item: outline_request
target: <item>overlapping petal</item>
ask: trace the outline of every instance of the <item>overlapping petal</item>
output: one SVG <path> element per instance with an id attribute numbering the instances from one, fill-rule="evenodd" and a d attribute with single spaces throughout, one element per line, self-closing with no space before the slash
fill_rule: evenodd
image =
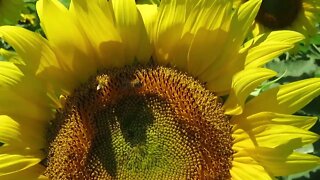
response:
<path id="1" fill-rule="evenodd" d="M 294 113 L 303 107 L 320 94 L 320 78 L 312 78 L 310 79 L 302 80 L 277 87 L 269 90 L 265 92 L 254 98 L 247 103 L 245 107 L 244 115 L 248 116 L 256 113 L 261 112 L 267 111 L 279 113 L 290 114 Z"/>
<path id="2" fill-rule="evenodd" d="M 70 12 L 79 20 L 80 27 L 85 33 L 93 47 L 93 51 L 96 51 L 101 64 L 110 65 L 114 65 L 123 63 L 124 59 L 124 55 L 122 54 L 123 48 L 121 43 L 121 39 L 120 35 L 117 31 L 112 4 L 110 1 L 103 1 L 95 0 L 91 1 L 81 0 L 73 0 L 70 5 Z M 90 30 L 87 28 L 90 27 Z"/>
<path id="3" fill-rule="evenodd" d="M 40 72 L 46 67 L 51 66 L 55 67 L 59 67 L 56 57 L 54 53 L 50 47 L 47 41 L 39 35 L 27 30 L 20 27 L 12 26 L 0 26 L 0 37 L 2 38 L 10 44 L 24 61 L 27 67 L 24 69 L 24 73 L 38 74 Z"/>
<path id="4" fill-rule="evenodd" d="M 36 124 L 31 124 L 25 121 L 22 121 L 17 118 L 14 119 L 6 115 L 0 115 L 0 142 L 4 143 L 7 145 L 18 147 L 22 148 L 25 147 L 36 149 L 40 149 L 44 147 L 45 145 L 45 125 L 38 122 L 34 123 Z"/>
<path id="5" fill-rule="evenodd" d="M 158 12 L 158 6 L 154 4 L 151 5 L 147 4 L 141 4 L 137 5 L 138 10 L 139 10 L 143 20 L 145 26 L 148 34 L 149 34 L 149 37 L 153 37 L 153 27 L 155 26 L 157 14 Z M 152 39 L 149 40 L 152 41 Z"/>
<path id="6" fill-rule="evenodd" d="M 243 109 L 245 103 L 247 98 L 252 91 L 263 82 L 268 79 L 276 75 L 277 74 L 273 71 L 267 69 L 261 68 L 255 68 L 257 69 L 252 69 L 240 71 L 240 72 L 233 76 L 231 91 L 227 100 L 224 104 L 224 109 L 227 111 L 224 113 L 231 115 L 237 115 L 242 113 Z"/>
<path id="7" fill-rule="evenodd" d="M 284 125 L 272 125 L 268 124 L 270 125 L 266 125 L 255 127 L 250 126 L 253 128 L 247 131 L 257 146 L 268 147 L 273 148 L 280 145 L 285 144 L 289 142 L 294 139 L 300 139 L 301 141 L 301 146 L 308 144 L 310 144 L 318 140 L 319 136 L 316 134 L 296 127 Z M 278 135 L 281 134 L 281 136 Z"/>
<path id="8" fill-rule="evenodd" d="M 242 119 L 234 123 L 239 123 L 246 124 L 243 126 L 252 126 L 256 127 L 268 124 L 273 124 L 288 125 L 307 130 L 311 128 L 317 121 L 318 117 L 302 116 L 294 115 L 282 114 L 271 112 L 259 112 L 259 113 L 249 116 L 245 119 Z"/>
<path id="9" fill-rule="evenodd" d="M 154 42 L 155 50 L 155 54 L 157 58 L 158 63 L 163 64 L 168 64 L 169 62 L 174 60 L 174 54 L 170 52 L 175 49 L 176 44 L 181 37 L 181 35 L 186 18 L 187 6 L 186 2 L 181 0 L 165 0 L 161 2 L 158 13 L 153 35 L 152 40 Z"/>
<path id="10" fill-rule="evenodd" d="M 211 65 L 207 67 L 205 71 L 198 76 L 209 84 L 206 86 L 211 90 L 220 94 L 226 94 L 230 88 L 233 75 L 240 71 L 244 68 L 244 58 L 247 55 L 239 51 L 243 42 L 246 34 L 248 30 L 248 27 L 246 27 L 242 24 L 252 24 L 253 20 L 257 13 L 261 2 L 260 0 L 254 0 L 247 3 L 243 4 L 241 8 L 234 12 L 232 19 L 228 26 L 228 35 L 226 39 L 225 38 L 225 43 L 222 49 L 217 49 L 216 53 L 217 52 L 221 54 L 217 57 L 219 61 L 212 61 Z M 222 34 L 221 37 L 225 37 Z M 243 28 L 238 29 L 242 26 Z M 223 74 L 223 76 L 220 75 Z"/>
<path id="11" fill-rule="evenodd" d="M 13 147 L 7 146 L 5 147 L 1 147 L 0 152 L 0 176 L 18 172 L 29 168 L 36 165 L 42 160 L 43 156 L 43 154 L 39 151 L 34 151 L 26 149 L 18 149 Z"/>
<path id="12" fill-rule="evenodd" d="M 8 144 L 22 143 L 20 138 L 21 134 L 19 131 L 19 124 L 13 120 L 9 117 L 4 115 L 0 115 L 0 142 Z"/>
<path id="13" fill-rule="evenodd" d="M 126 55 L 125 60 L 126 58 L 126 64 L 131 64 L 135 59 L 139 62 L 144 63 L 148 62 L 151 56 L 151 47 L 150 42 L 145 26 L 143 22 L 142 17 L 138 11 L 134 0 L 119 0 L 117 1 L 113 1 L 113 7 L 115 15 L 115 23 L 122 40 L 124 43 L 125 47 L 124 51 Z"/>
<path id="14" fill-rule="evenodd" d="M 79 25 L 75 18 L 62 4 L 57 1 L 44 0 L 42 1 L 38 1 L 37 6 L 38 13 L 41 21 L 41 25 L 44 30 L 47 37 L 56 55 L 61 71 L 63 70 L 69 73 L 70 78 L 74 79 L 74 81 L 82 81 L 87 79 L 87 77 L 95 71 L 97 67 L 97 61 L 91 47 L 89 42 L 81 28 L 79 28 Z M 60 28 L 63 23 L 64 28 Z M 52 75 L 56 77 L 56 74 Z"/>
<path id="15" fill-rule="evenodd" d="M 260 165 L 259 161 L 256 160 L 249 155 L 248 152 L 244 151 L 239 151 L 234 154 L 234 158 L 232 166 L 232 169 L 230 170 L 231 174 L 233 180 L 246 180 L 254 178 L 258 179 L 269 180 L 273 179 L 271 176 L 264 167 Z"/>
<path id="16" fill-rule="evenodd" d="M 250 49 L 248 50 L 248 54 L 246 57 L 245 64 L 245 68 L 254 68 L 263 66 L 263 65 L 272 60 L 272 59 L 293 48 L 295 43 L 296 43 L 304 39 L 304 37 L 302 34 L 292 31 L 288 31 L 284 30 L 282 31 L 274 31 L 270 33 L 261 35 L 256 37 L 247 43 L 245 46 L 250 46 Z"/>
<path id="17" fill-rule="evenodd" d="M 287 148 L 280 147 L 275 149 L 267 148 L 259 148 L 249 151 L 255 160 L 256 160 L 262 164 L 267 170 L 271 172 L 273 176 L 284 176 L 308 170 L 313 168 L 319 165 L 320 163 L 320 158 L 312 155 L 293 152 L 289 152 Z"/>
<path id="18" fill-rule="evenodd" d="M 106 67 L 119 67 L 130 64 L 135 61 L 145 63 L 151 57 L 151 48 L 150 43 L 145 26 L 144 26 L 142 18 L 133 0 L 123 0 L 111 2 L 112 1 L 102 1 L 96 0 L 92 1 L 76 0 L 71 2 L 70 11 L 74 15 L 76 19 L 80 20 L 78 24 L 82 27 L 79 28 L 83 30 L 93 48 L 92 51 L 94 51 L 100 64 Z"/>
<path id="19" fill-rule="evenodd" d="M 22 176 L 24 180 L 36 180 L 34 179 L 42 180 L 46 180 L 50 179 L 48 178 L 43 175 L 42 175 L 46 168 L 39 164 L 35 164 L 37 165 L 32 166 L 14 173 L 3 175 L 1 175 L 1 179 L 6 180 L 13 180 L 20 179 Z"/>
<path id="20" fill-rule="evenodd" d="M 11 86 L 16 84 L 20 81 L 23 76 L 23 74 L 19 68 L 11 62 L 1 61 L 0 62 L 0 87 L 6 87 Z"/>

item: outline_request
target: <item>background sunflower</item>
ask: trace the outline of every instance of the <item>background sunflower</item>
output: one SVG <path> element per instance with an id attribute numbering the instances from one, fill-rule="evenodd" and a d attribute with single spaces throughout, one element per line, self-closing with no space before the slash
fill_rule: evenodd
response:
<path id="1" fill-rule="evenodd" d="M 318 30 L 317 26 L 319 22 L 320 18 L 320 1 L 314 0 L 263 0 L 253 28 L 253 33 L 255 36 L 262 33 L 267 32 L 274 30 L 286 29 L 291 30 L 298 31 L 306 36 L 307 43 L 310 37 L 311 38 L 317 34 Z M 234 0 L 234 6 L 236 7 L 249 0 Z"/>

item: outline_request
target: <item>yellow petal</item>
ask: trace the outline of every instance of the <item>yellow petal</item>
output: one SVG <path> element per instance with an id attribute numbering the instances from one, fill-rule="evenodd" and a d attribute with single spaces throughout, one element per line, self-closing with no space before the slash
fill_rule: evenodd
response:
<path id="1" fill-rule="evenodd" d="M 269 124 L 290 125 L 296 127 L 307 130 L 311 128 L 317 121 L 318 117 L 300 116 L 292 115 L 275 113 L 271 112 L 259 112 L 261 113 L 254 114 L 250 116 L 245 119 L 238 119 L 238 121 L 234 124 L 241 123 L 249 123 L 251 127 L 252 126 L 260 126 L 268 124 Z"/>
<path id="2" fill-rule="evenodd" d="M 0 153 L 1 151 L 0 158 L 0 177 L 4 175 L 6 175 L 24 170 L 36 165 L 37 164 L 42 160 L 43 156 L 43 154 L 39 151 L 32 151 L 25 149 L 14 149 L 6 147 L 0 147 Z"/>
<path id="3" fill-rule="evenodd" d="M 13 120 L 9 117 L 4 115 L 0 115 L 0 142 L 4 143 L 9 144 L 21 143 L 21 134 L 19 131 L 19 124 Z"/>
<path id="4" fill-rule="evenodd" d="M 237 151 L 248 148 L 254 148 L 255 146 L 254 142 L 251 139 L 248 133 L 240 127 L 236 125 L 234 125 L 233 128 L 232 137 L 234 138 L 233 143 L 234 143 L 232 149 L 236 151 Z"/>
<path id="5" fill-rule="evenodd" d="M 44 173 L 45 169 L 45 167 L 39 164 L 37 164 L 33 166 L 23 170 L 13 173 L 1 176 L 1 179 L 4 180 L 14 180 L 21 179 L 22 176 L 23 178 L 23 180 L 36 180 L 34 179 L 43 180 L 48 180 L 48 178 L 42 175 Z"/>
<path id="6" fill-rule="evenodd" d="M 230 1 L 207 1 L 203 0 L 201 1 L 162 1 L 159 11 L 158 22 L 160 22 L 156 28 L 153 38 L 155 43 L 157 60 L 161 64 L 171 63 L 170 64 L 177 67 L 181 70 L 186 71 L 195 76 L 201 73 L 208 65 L 213 64 L 217 56 L 221 53 L 220 49 L 224 49 L 222 45 L 224 43 L 226 35 L 226 27 L 230 24 L 231 14 L 232 13 Z M 217 48 L 212 48 L 214 46 Z"/>
<path id="7" fill-rule="evenodd" d="M 221 52 L 221 48 L 224 48 L 225 42 L 227 37 L 227 33 L 226 32 L 219 29 L 213 30 L 199 29 L 194 36 L 193 39 L 190 43 L 190 48 L 188 54 L 188 64 L 187 71 L 192 75 L 195 77 L 200 76 L 198 75 L 204 72 L 208 67 L 209 66 L 215 63 L 220 60 L 218 58 Z"/>
<path id="8" fill-rule="evenodd" d="M 310 79 L 302 80 L 277 87 L 269 90 L 261 94 L 250 101 L 246 104 L 245 109 L 244 115 L 246 116 L 265 111 L 280 113 L 286 114 L 290 114 L 294 113 L 303 107 L 320 94 L 320 78 L 312 78 Z"/>
<path id="9" fill-rule="evenodd" d="M 218 75 L 213 79 L 206 81 L 207 83 L 207 88 L 212 91 L 216 93 L 218 95 L 225 95 L 230 92 L 232 81 L 233 76 L 244 69 L 244 55 L 242 54 L 237 54 L 237 55 L 229 59 L 237 59 L 237 61 L 232 62 L 232 63 L 221 68 L 220 74 Z M 210 77 L 209 73 L 208 75 L 208 79 Z M 215 74 L 216 74 L 216 72 L 212 73 Z M 198 78 L 201 79 L 201 77 Z"/>
<path id="10" fill-rule="evenodd" d="M 1 61 L 0 62 L 0 87 L 5 87 L 12 86 L 18 83 L 24 75 L 23 74 L 18 67 L 11 62 Z"/>
<path id="11" fill-rule="evenodd" d="M 234 15 L 230 26 L 228 29 L 228 39 L 223 47 L 222 52 L 218 52 L 221 54 L 216 62 L 209 66 L 204 72 L 199 75 L 199 79 L 200 79 L 208 83 L 207 88 L 215 92 L 220 95 L 226 94 L 230 89 L 232 78 L 236 73 L 244 69 L 245 53 L 240 53 L 239 50 L 244 40 L 246 33 L 258 11 L 262 0 L 252 0 L 243 4 L 241 8 Z"/>
<path id="12" fill-rule="evenodd" d="M 273 71 L 263 68 L 257 68 L 253 69 L 245 70 L 239 72 L 233 77 L 231 91 L 227 100 L 224 104 L 225 113 L 231 115 L 237 115 L 242 113 L 244 106 L 246 100 L 250 93 L 259 85 L 266 80 L 276 75 L 277 74 Z"/>
<path id="13" fill-rule="evenodd" d="M 85 50 L 87 42 L 83 37 L 83 35 L 73 18 L 66 8 L 58 1 L 46 0 L 41 0 L 37 2 L 37 12 L 41 21 L 41 25 L 45 32 L 46 36 L 52 44 L 56 47 L 61 51 L 67 51 L 71 49 L 75 49 L 76 48 L 80 50 Z M 63 29 L 61 29 L 61 25 L 63 25 Z"/>
<path id="14" fill-rule="evenodd" d="M 158 12 L 158 8 L 156 4 L 151 4 L 153 5 L 147 4 L 138 4 L 137 7 L 140 12 L 141 15 L 147 31 L 149 35 L 149 37 L 153 37 L 152 36 L 154 24 L 156 21 L 157 14 Z"/>
<path id="15" fill-rule="evenodd" d="M 118 30 L 120 34 L 121 38 L 124 43 L 124 51 L 126 55 L 125 64 L 131 64 L 135 59 L 139 61 L 144 63 L 148 62 L 151 56 L 151 47 L 147 32 L 142 19 L 141 15 L 137 9 L 136 4 L 134 0 L 118 0 L 112 2 L 115 15 L 115 22 Z"/>
<path id="16" fill-rule="evenodd" d="M 175 54 L 170 52 L 179 40 L 180 39 L 183 28 L 186 18 L 187 5 L 185 1 L 173 0 L 163 0 L 160 5 L 158 13 L 156 26 L 154 29 L 154 35 L 153 39 L 155 47 L 155 53 L 157 62 L 161 64 L 168 64 L 172 58 L 171 56 Z"/>
<path id="17" fill-rule="evenodd" d="M 5 143 L 5 144 L 17 147 L 27 147 L 36 149 L 40 149 L 44 147 L 45 145 L 45 139 L 44 135 L 46 130 L 44 125 L 39 124 L 39 122 L 34 121 L 34 125 L 31 120 L 27 121 L 17 121 L 8 116 L 4 115 L 0 115 L 0 142 Z"/>
<path id="18" fill-rule="evenodd" d="M 232 167 L 230 171 L 232 178 L 232 180 L 251 180 L 255 179 L 264 180 L 269 180 L 273 179 L 268 173 L 264 167 L 260 165 L 258 161 L 257 161 L 251 157 L 250 157 L 248 153 L 244 151 L 239 151 L 241 152 L 236 152 L 233 157 L 234 158 L 232 162 Z"/>
<path id="19" fill-rule="evenodd" d="M 115 16 L 113 11 L 112 2 L 110 1 L 93 0 L 89 1 L 85 0 L 78 0 L 76 1 L 72 1 L 70 5 L 70 10 L 79 21 L 79 23 L 90 41 L 96 53 L 101 64 L 106 67 L 123 66 L 125 61 L 125 54 L 123 45 L 121 42 L 121 37 L 118 32 L 115 23 Z"/>
<path id="20" fill-rule="evenodd" d="M 0 87 L 5 87 L 0 89 L 1 94 L 0 95 L 0 112 L 3 114 L 17 116 L 34 119 L 41 120 L 52 118 L 53 113 L 51 108 L 54 108 L 52 101 L 48 98 L 47 93 L 48 93 L 41 81 L 35 77 L 31 74 L 23 75 L 19 68 L 11 62 L 0 62 L 0 76 L 2 77 L 0 81 Z"/>
<path id="21" fill-rule="evenodd" d="M 25 62 L 27 68 L 27 72 L 33 73 L 38 73 L 44 69 L 45 67 L 50 66 L 58 67 L 58 63 L 56 59 L 55 55 L 52 51 L 46 40 L 39 35 L 33 32 L 27 30 L 23 28 L 15 26 L 0 26 L 0 36 L 11 45 Z"/>
<path id="22" fill-rule="evenodd" d="M 309 170 L 319 166 L 320 162 L 320 158 L 319 157 L 307 154 L 295 153 L 297 152 L 289 153 L 288 154 L 287 149 L 279 149 L 261 148 L 257 148 L 257 149 L 250 151 L 252 156 L 258 161 L 275 176 L 284 176 Z"/>
<path id="23" fill-rule="evenodd" d="M 254 120 L 250 121 L 244 119 L 240 119 L 236 122 L 232 121 L 233 126 L 233 133 L 232 135 L 234 139 L 234 149 L 252 148 L 255 146 L 268 147 L 273 148 L 284 144 L 293 143 L 287 148 L 293 150 L 299 148 L 307 144 L 311 144 L 319 139 L 319 135 L 316 134 L 307 130 L 292 126 L 288 125 L 277 124 L 277 123 L 273 124 L 269 122 L 265 123 L 256 123 Z"/>
<path id="24" fill-rule="evenodd" d="M 2 26 L 0 29 L 0 36 L 11 45 L 12 45 L 24 62 L 22 63 L 17 63 L 24 65 L 19 67 L 25 75 L 34 76 L 34 75 L 41 76 L 43 81 L 44 80 L 51 82 L 57 82 L 55 85 L 58 87 L 62 87 L 69 90 L 77 84 L 78 84 L 81 78 L 80 74 L 78 72 L 78 77 L 72 76 L 70 69 L 74 69 L 71 67 L 66 65 L 63 59 L 58 60 L 55 54 L 50 46 L 48 41 L 40 36 L 39 34 L 32 32 L 20 27 L 14 26 Z"/>
<path id="25" fill-rule="evenodd" d="M 96 71 L 98 65 L 98 60 L 95 56 L 93 49 L 77 21 L 74 17 L 59 1 L 46 0 L 42 0 L 37 2 L 37 10 L 40 17 L 42 27 L 44 28 L 45 33 L 51 44 L 56 54 L 60 67 L 60 74 L 63 72 L 70 79 L 77 82 L 76 84 L 85 80 L 92 74 Z M 54 80 L 51 81 L 64 81 L 64 79 L 60 78 L 57 80 L 53 79 L 59 77 L 59 72 L 54 72 L 51 67 L 51 71 L 44 75 L 48 80 L 48 76 Z M 60 28 L 63 23 L 63 30 Z"/>
<path id="26" fill-rule="evenodd" d="M 185 2 L 187 11 L 187 17 L 185 25 L 183 32 L 183 34 L 188 33 L 195 34 L 198 30 L 203 29 L 205 29 L 211 31 L 218 29 L 227 30 L 229 26 L 232 13 L 231 11 L 232 5 L 230 1 L 223 0 L 221 1 L 215 1 L 202 0 L 198 1 L 187 1 Z"/>
<path id="27" fill-rule="evenodd" d="M 188 34 L 192 34 L 193 36 L 188 52 L 187 67 L 187 71 L 196 77 L 209 67 L 207 66 L 217 63 L 218 59 L 224 48 L 228 36 L 227 32 L 230 24 L 232 16 L 231 3 L 230 1 L 201 1 L 197 4 L 190 4 L 192 10 L 188 13 L 188 17 L 185 24 L 183 32 L 183 36 L 187 36 Z"/>
<path id="28" fill-rule="evenodd" d="M 245 64 L 245 68 L 254 68 L 259 67 L 265 64 L 269 61 L 287 51 L 294 47 L 294 44 L 304 39 L 304 36 L 301 34 L 293 31 L 289 31 L 283 30 L 285 31 L 274 31 L 268 34 L 266 34 L 259 36 L 255 38 L 251 41 L 246 44 L 248 44 L 253 43 L 250 48 L 247 55 Z"/>
<path id="29" fill-rule="evenodd" d="M 286 144 L 292 140 L 297 139 L 301 142 L 300 146 L 313 143 L 319 139 L 319 135 L 316 134 L 306 130 L 301 129 L 296 127 L 285 125 L 272 125 L 270 124 L 268 125 L 245 127 L 249 129 L 247 131 L 252 140 L 257 142 L 257 146 L 273 148 L 283 144 Z M 288 147 L 291 148 L 295 148 L 293 147 Z"/>
<path id="30" fill-rule="evenodd" d="M 36 120 L 43 121 L 47 118 L 51 117 L 49 108 L 41 105 L 36 102 L 34 101 L 30 101 L 30 99 L 25 94 L 21 94 L 10 89 L 0 89 L 0 114 L 5 114 L 7 115 L 17 117 L 15 116 L 21 117 L 28 118 Z"/>
<path id="31" fill-rule="evenodd" d="M 238 15 L 236 16 L 234 16 L 238 19 L 233 22 L 232 33 L 232 37 L 237 37 L 237 39 L 235 39 L 235 44 L 241 45 L 243 42 L 243 41 L 247 35 L 249 30 L 250 29 L 259 10 L 262 0 L 251 0 L 241 4 L 241 5 L 238 11 Z"/>

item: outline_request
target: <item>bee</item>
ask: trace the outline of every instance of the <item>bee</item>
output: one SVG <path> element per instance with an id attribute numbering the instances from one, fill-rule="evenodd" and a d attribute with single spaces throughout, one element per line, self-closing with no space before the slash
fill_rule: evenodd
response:
<path id="1" fill-rule="evenodd" d="M 137 89 L 142 87 L 142 84 L 139 79 L 134 79 L 132 80 L 123 80 L 120 84 L 120 89 L 124 90 Z"/>
<path id="2" fill-rule="evenodd" d="M 104 88 L 108 85 L 108 80 L 106 79 L 102 79 L 101 78 L 97 79 L 97 81 L 98 83 L 96 88 L 97 90 L 97 91 Z"/>
<path id="3" fill-rule="evenodd" d="M 140 81 L 139 79 L 135 79 L 131 81 L 130 80 L 130 84 L 132 88 L 141 88 L 143 85 Z"/>

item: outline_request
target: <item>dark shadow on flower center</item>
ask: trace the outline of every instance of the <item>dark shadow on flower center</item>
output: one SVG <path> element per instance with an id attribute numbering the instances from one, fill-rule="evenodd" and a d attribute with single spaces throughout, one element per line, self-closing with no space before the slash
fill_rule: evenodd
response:
<path id="1" fill-rule="evenodd" d="M 89 151 L 88 156 L 92 158 L 88 159 L 87 163 L 90 163 L 90 161 L 95 161 L 99 160 L 99 163 L 100 161 L 102 167 L 105 167 L 106 171 L 112 176 L 116 176 L 116 172 L 117 168 L 115 154 L 112 144 L 112 133 L 110 130 L 109 126 L 110 122 L 107 121 L 103 118 L 106 116 L 97 116 L 99 117 L 95 117 L 96 121 L 95 125 L 95 129 L 100 129 L 99 131 L 94 137 L 92 141 L 93 143 Z M 102 168 L 100 167 L 96 167 L 96 169 Z"/>
<path id="2" fill-rule="evenodd" d="M 93 140 L 93 144 L 90 150 L 90 157 L 95 157 L 99 160 L 101 164 L 105 169 L 112 177 L 116 177 L 117 169 L 117 162 L 116 155 L 114 151 L 114 139 L 117 139 L 119 137 L 114 137 L 119 135 L 123 137 L 125 141 L 131 148 L 136 147 L 141 147 L 146 144 L 147 136 L 147 130 L 150 125 L 152 125 L 154 118 L 151 110 L 147 107 L 146 101 L 143 97 L 135 96 L 129 96 L 118 100 L 114 106 L 109 106 L 105 107 L 102 111 L 96 113 L 95 119 L 97 132 Z M 116 133 L 117 129 L 120 129 L 121 133 Z"/>
<path id="3" fill-rule="evenodd" d="M 120 127 L 122 134 L 127 142 L 132 146 L 141 145 L 145 144 L 147 136 L 146 133 L 148 126 L 152 124 L 154 120 L 153 114 L 152 112 L 148 107 L 145 101 L 145 100 L 140 97 L 136 96 L 136 97 L 132 96 L 130 97 L 126 97 L 120 100 L 115 110 L 115 113 L 117 117 L 120 124 Z"/>

